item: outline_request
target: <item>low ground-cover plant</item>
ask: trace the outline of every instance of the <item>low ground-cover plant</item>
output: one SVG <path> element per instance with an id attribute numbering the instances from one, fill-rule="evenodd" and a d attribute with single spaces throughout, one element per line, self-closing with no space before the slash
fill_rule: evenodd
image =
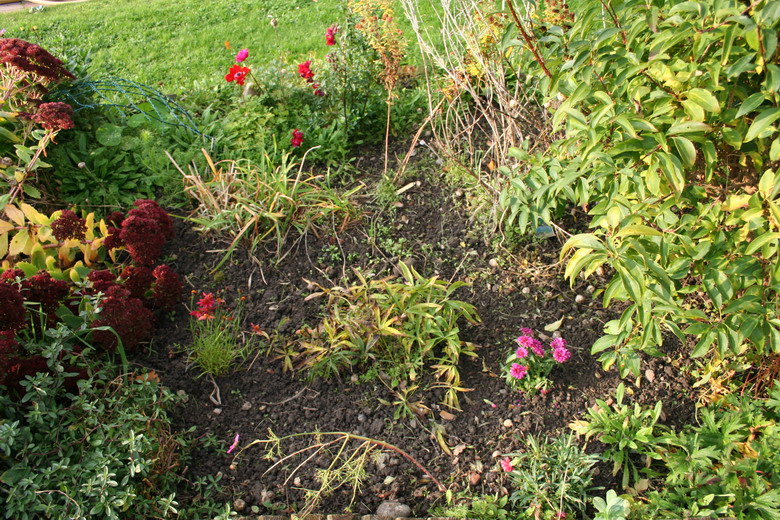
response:
<path id="1" fill-rule="evenodd" d="M 176 518 L 178 505 L 175 500 L 175 483 L 168 473 L 176 465 L 179 442 L 172 437 L 167 412 L 172 402 L 173 396 L 151 378 L 117 378 L 114 370 L 97 368 L 86 364 L 74 336 L 83 335 L 88 329 L 73 330 L 61 322 L 56 328 L 48 329 L 42 339 L 23 345 L 31 354 L 39 353 L 44 361 L 39 369 L 27 374 L 19 383 L 21 398 L 13 398 L 0 386 L 0 496 L 4 517 L 22 520 L 42 518 Z M 88 375 L 75 385 L 73 376 L 79 371 Z"/>
<path id="2" fill-rule="evenodd" d="M 622 471 L 622 486 L 627 489 L 631 484 L 637 492 L 646 490 L 649 484 L 649 478 L 655 477 L 655 471 L 651 467 L 652 463 L 662 458 L 661 451 L 667 441 L 664 435 L 668 429 L 658 423 L 662 410 L 662 402 L 658 401 L 652 409 L 648 409 L 635 402 L 633 406 L 622 403 L 626 391 L 624 383 L 620 383 L 615 394 L 615 403 L 609 404 L 598 398 L 594 407 L 588 410 L 587 419 L 571 422 L 570 427 L 578 434 L 582 434 L 587 438 L 594 437 L 607 447 L 599 457 L 613 464 L 612 473 L 614 477 Z"/>
<path id="3" fill-rule="evenodd" d="M 309 297 L 326 296 L 325 317 L 319 325 L 301 329 L 297 368 L 310 370 L 311 375 L 325 377 L 338 376 L 346 372 L 362 372 L 369 368 L 376 374 L 383 372 L 389 375 L 391 387 L 402 387 L 423 377 L 424 373 L 430 369 L 446 392 L 442 403 L 453 408 L 458 408 L 458 392 L 465 390 L 461 385 L 458 366 L 461 356 L 476 357 L 475 346 L 461 339 L 458 321 L 463 319 L 472 324 L 478 323 L 480 319 L 473 305 L 453 298 L 455 291 L 464 284 L 460 282 L 448 283 L 435 277 L 427 278 L 402 262 L 398 266 L 402 274 L 401 280 L 369 278 L 356 270 L 357 283 L 347 287 L 319 287 L 320 291 Z"/>
<path id="4" fill-rule="evenodd" d="M 577 518 L 584 514 L 589 495 L 592 489 L 593 468 L 598 460 L 596 456 L 586 454 L 574 441 L 574 436 L 570 434 L 540 440 L 531 435 L 526 436 L 524 450 L 508 454 L 501 462 L 502 469 L 509 474 L 513 489 L 510 499 L 514 509 L 527 518 L 555 520 L 573 515 Z"/>
<path id="5" fill-rule="evenodd" d="M 671 516 L 700 517 L 731 516 L 739 519 L 756 518 L 765 519 L 776 518 L 780 513 L 780 457 L 777 428 L 780 417 L 780 388 L 776 385 L 767 399 L 730 395 L 702 409 L 699 423 L 667 437 L 667 447 L 662 453 L 662 461 L 666 468 L 662 489 L 648 495 L 649 505 L 641 512 L 648 517 L 667 518 Z"/>
<path id="6" fill-rule="evenodd" d="M 571 355 L 566 342 L 562 337 L 556 337 L 550 342 L 549 350 L 545 350 L 541 341 L 534 337 L 533 329 L 523 328 L 520 335 L 516 340 L 517 346 L 508 356 L 503 367 L 503 372 L 506 382 L 511 388 L 522 391 L 530 396 L 540 391 L 545 394 L 552 385 L 549 375 L 556 365 L 564 363 L 570 359 Z"/>

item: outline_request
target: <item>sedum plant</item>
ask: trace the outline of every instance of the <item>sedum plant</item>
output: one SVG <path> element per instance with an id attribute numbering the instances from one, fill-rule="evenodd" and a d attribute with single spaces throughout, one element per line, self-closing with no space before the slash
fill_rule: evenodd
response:
<path id="1" fill-rule="evenodd" d="M 461 318 L 472 324 L 478 323 L 480 319 L 473 305 L 452 298 L 454 292 L 465 283 L 460 282 L 448 283 L 434 277 L 427 279 L 401 261 L 399 268 L 402 274 L 401 280 L 381 279 L 368 279 L 358 271 L 354 271 L 359 282 L 349 287 L 323 288 L 313 296 L 326 296 L 325 316 L 318 326 L 300 330 L 298 367 L 310 370 L 313 375 L 327 377 L 339 375 L 345 371 L 361 371 L 369 367 L 377 371 L 384 371 L 391 377 L 393 386 L 405 386 L 406 382 L 417 381 L 429 366 L 446 391 L 443 404 L 458 409 L 458 392 L 462 390 L 458 366 L 461 356 L 476 357 L 475 345 L 461 340 L 458 322 Z"/>

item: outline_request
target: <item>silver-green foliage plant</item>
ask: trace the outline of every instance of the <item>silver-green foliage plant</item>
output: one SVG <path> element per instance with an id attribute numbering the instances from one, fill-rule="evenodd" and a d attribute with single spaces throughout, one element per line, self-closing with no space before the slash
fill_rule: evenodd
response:
<path id="1" fill-rule="evenodd" d="M 780 27 L 780 2 L 762 0 L 746 5 L 735 0 L 691 1 L 649 0 L 602 3 L 583 0 L 569 3 L 575 16 L 569 27 L 548 26 L 543 38 L 535 40 L 537 54 L 514 52 L 519 68 L 536 77 L 554 112 L 553 124 L 559 136 L 546 151 L 532 155 L 518 148 L 511 152 L 518 165 L 504 170 L 512 179 L 501 198 L 509 216 L 505 224 L 532 231 L 540 220 L 553 221 L 571 206 L 581 208 L 589 214 L 591 231 L 570 237 L 562 251 L 562 258 L 570 255 L 565 274 L 572 282 L 606 264 L 613 276 L 603 291 L 604 305 L 626 300 L 621 317 L 606 324 L 604 336 L 592 346 L 606 369 L 616 364 L 623 376 L 640 374 L 640 352 L 656 353 L 665 330 L 694 345 L 693 355 L 752 362 L 780 349 L 780 264 L 777 260 L 780 243 L 780 173 L 776 170 L 780 152 L 780 63 L 777 34 Z"/>
<path id="2" fill-rule="evenodd" d="M 74 388 L 72 367 L 85 366 L 71 344 L 75 333 L 61 322 L 56 329 L 49 329 L 39 344 L 25 346 L 29 349 L 40 349 L 47 360 L 48 372 L 38 372 L 21 383 L 24 393 L 19 400 L 13 398 L 0 386 L 0 495 L 2 518 L 20 520 L 47 518 L 91 519 L 176 518 L 178 513 L 172 486 L 160 476 L 175 464 L 177 442 L 170 435 L 167 411 L 173 399 L 172 395 L 152 380 L 116 378 L 109 370 L 99 369 L 90 377 L 78 380 L 78 389 Z"/>
<path id="3" fill-rule="evenodd" d="M 630 512 L 630 503 L 625 499 L 621 497 L 613 490 L 608 490 L 605 499 L 598 497 L 594 497 L 593 503 L 597 513 L 593 520 L 625 520 Z"/>
<path id="4" fill-rule="evenodd" d="M 530 434 L 526 439 L 526 447 L 524 451 L 509 454 L 511 467 L 510 476 L 513 489 L 510 499 L 515 510 L 522 512 L 529 518 L 559 519 L 575 513 L 578 517 L 584 513 L 593 475 L 593 467 L 599 458 L 587 454 L 574 442 L 573 435 L 563 435 L 550 439 L 538 440 Z"/>
<path id="5" fill-rule="evenodd" d="M 596 405 L 587 411 L 587 420 L 574 421 L 570 426 L 577 434 L 584 434 L 587 438 L 594 437 L 607 447 L 600 456 L 605 460 L 613 463 L 612 475 L 615 476 L 622 471 L 622 486 L 627 489 L 630 483 L 638 491 L 646 489 L 649 484 L 649 480 L 640 476 L 652 477 L 656 475 L 650 468 L 653 461 L 661 458 L 661 447 L 666 442 L 663 436 L 666 430 L 663 426 L 657 424 L 662 410 L 662 404 L 659 400 L 652 409 L 642 407 L 638 402 L 630 406 L 624 403 L 625 386 L 621 382 L 616 391 L 614 404 L 608 404 L 602 400 L 596 400 Z"/>

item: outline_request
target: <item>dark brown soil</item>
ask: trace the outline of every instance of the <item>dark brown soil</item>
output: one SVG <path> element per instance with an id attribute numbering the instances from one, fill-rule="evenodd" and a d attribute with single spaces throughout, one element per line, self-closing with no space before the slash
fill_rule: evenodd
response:
<path id="1" fill-rule="evenodd" d="M 269 254 L 254 260 L 244 251 L 237 251 L 216 274 L 209 273 L 222 257 L 226 239 L 201 235 L 182 220 L 169 250 L 169 262 L 186 281 L 187 290 L 202 291 L 225 290 L 225 299 L 234 302 L 239 290 L 246 297 L 245 328 L 254 323 L 289 340 L 300 326 L 317 324 L 321 301 L 304 299 L 311 291 L 304 279 L 324 285 L 340 284 L 353 268 L 390 273 L 400 256 L 424 275 L 471 282 L 457 296 L 475 305 L 484 323 L 462 328 L 462 338 L 479 346 L 479 359 L 463 362 L 462 411 L 450 414 L 438 404 L 442 394 L 435 389 L 415 394 L 431 410 L 424 418 L 394 417 L 394 407 L 384 404 L 398 399 L 379 379 L 360 384 L 348 373 L 340 380 L 305 380 L 305 374 L 285 372 L 273 355 L 252 357 L 235 373 L 216 379 L 222 402 L 218 407 L 210 398 L 215 386 L 188 364 L 176 347 L 190 342 L 188 311 L 182 305 L 173 319 L 159 326 L 152 354 L 135 362 L 154 369 L 171 391 L 183 391 L 189 398 L 174 411 L 175 426 L 182 432 L 193 426 L 200 441 L 184 474 L 185 479 L 221 474 L 227 500 L 239 498 L 263 511 L 290 511 L 303 505 L 302 488 L 317 488 L 312 472 L 329 462 L 319 455 L 293 473 L 309 453 L 266 472 L 271 465 L 260 444 L 244 450 L 236 460 L 234 454 L 255 439 L 268 439 L 269 429 L 277 436 L 306 432 L 345 431 L 377 439 L 405 450 L 454 493 L 467 489 L 473 494 L 506 493 L 508 482 L 498 466 L 498 455 L 522 448 L 525 434 L 560 435 L 598 399 L 610 397 L 619 381 L 615 372 L 605 373 L 589 351 L 606 321 L 613 317 L 591 293 L 604 285 L 606 279 L 591 279 L 570 289 L 556 260 L 561 243 L 554 238 L 521 247 L 512 254 L 498 254 L 490 239 L 492 232 L 471 221 L 464 207 L 469 197 L 445 184 L 429 156 L 420 158 L 413 175 L 400 184 L 420 181 L 402 195 L 395 211 L 380 211 L 367 196 L 361 201 L 366 212 L 362 222 L 341 233 L 325 237 L 302 237 L 278 266 Z M 551 372 L 556 386 L 547 394 L 529 398 L 509 391 L 498 373 L 522 326 L 539 330 L 562 318 L 560 331 L 573 349 L 573 358 Z M 441 501 L 442 493 L 420 470 L 391 450 L 367 465 L 368 477 L 351 508 L 354 513 L 373 513 L 381 502 L 393 498 L 412 506 L 413 513 L 422 515 Z M 651 371 L 638 387 L 627 381 L 639 403 L 663 402 L 668 426 L 690 423 L 693 407 L 689 379 L 676 368 L 675 353 L 665 357 L 644 360 L 642 369 Z M 319 512 L 344 512 L 349 505 L 352 491 L 344 488 L 323 499 Z M 378 178 L 376 162 L 357 163 L 368 194 Z M 312 444 L 314 438 L 299 438 L 281 447 L 288 454 Z M 618 489 L 604 466 L 597 483 Z M 224 453 L 238 432 L 241 446 L 231 456 Z M 219 441 L 219 447 L 205 442 L 211 436 Z"/>

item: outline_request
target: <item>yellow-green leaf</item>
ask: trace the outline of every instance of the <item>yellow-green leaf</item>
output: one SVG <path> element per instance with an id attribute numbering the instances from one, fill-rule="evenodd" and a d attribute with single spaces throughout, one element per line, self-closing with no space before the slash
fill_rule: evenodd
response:
<path id="1" fill-rule="evenodd" d="M 749 243 L 745 250 L 745 254 L 749 255 L 753 254 L 765 245 L 773 241 L 780 239 L 780 232 L 773 232 L 767 233 L 761 235 Z"/>
<path id="2" fill-rule="evenodd" d="M 710 92 L 704 89 L 698 88 L 693 88 L 687 92 L 687 98 L 702 107 L 705 110 L 717 114 L 721 111 L 720 105 L 716 97 Z"/>
<path id="3" fill-rule="evenodd" d="M 36 224 L 41 225 L 46 225 L 50 224 L 50 223 L 47 217 L 36 210 L 35 208 L 28 204 L 22 202 L 20 205 L 21 210 L 28 220 Z"/>
<path id="4" fill-rule="evenodd" d="M 756 138 L 772 125 L 772 123 L 780 117 L 780 108 L 770 108 L 762 111 L 755 119 L 750 126 L 744 138 L 744 142 L 748 142 Z"/>
<path id="5" fill-rule="evenodd" d="M 748 206 L 751 195 L 746 194 L 736 195 L 738 194 L 733 194 L 728 196 L 725 202 L 723 203 L 722 208 L 725 211 L 731 211 Z"/>
<path id="6" fill-rule="evenodd" d="M 8 238 L 8 234 L 3 233 L 5 234 L 0 234 L 0 259 L 3 259 L 6 255 L 8 251 L 8 244 L 9 246 Z"/>
<path id="7" fill-rule="evenodd" d="M 671 138 L 685 167 L 690 168 L 695 164 L 696 158 L 696 148 L 690 140 L 684 137 L 677 136 Z"/>
<path id="8" fill-rule="evenodd" d="M 634 224 L 625 227 L 620 230 L 617 234 L 618 237 L 625 236 L 651 236 L 662 237 L 663 233 L 654 228 L 646 225 L 640 224 Z"/>
<path id="9" fill-rule="evenodd" d="M 27 229 L 22 229 L 14 236 L 10 243 L 9 248 L 9 252 L 10 256 L 15 256 L 19 254 L 27 248 L 27 244 L 29 239 L 29 234 Z"/>

